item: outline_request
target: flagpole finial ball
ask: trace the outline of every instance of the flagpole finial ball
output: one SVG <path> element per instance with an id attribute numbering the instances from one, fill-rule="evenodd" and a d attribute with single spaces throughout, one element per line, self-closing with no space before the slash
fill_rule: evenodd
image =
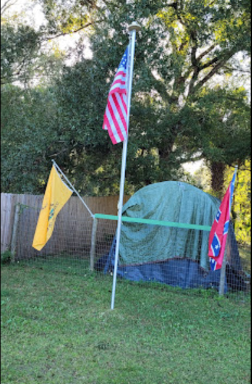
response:
<path id="1" fill-rule="evenodd" d="M 132 22 L 130 26 L 128 27 L 129 31 L 136 30 L 137 32 L 141 30 L 141 26 L 136 22 Z"/>

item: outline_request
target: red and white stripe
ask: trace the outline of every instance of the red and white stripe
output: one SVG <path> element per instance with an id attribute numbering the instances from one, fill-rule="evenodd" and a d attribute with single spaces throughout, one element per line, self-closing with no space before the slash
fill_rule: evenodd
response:
<path id="1" fill-rule="evenodd" d="M 113 144 L 116 144 L 120 142 L 124 141 L 127 135 L 127 90 L 126 92 L 127 84 L 127 75 L 126 70 L 122 67 L 120 67 L 117 72 L 114 79 L 110 89 L 108 98 L 107 105 L 104 116 L 103 129 L 108 130 L 109 135 Z"/>

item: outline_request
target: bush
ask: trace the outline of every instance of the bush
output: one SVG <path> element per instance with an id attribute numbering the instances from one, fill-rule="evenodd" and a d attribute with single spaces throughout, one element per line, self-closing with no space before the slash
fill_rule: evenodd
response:
<path id="1" fill-rule="evenodd" d="M 11 260 L 11 251 L 8 250 L 2 253 L 1 254 L 1 264 L 10 264 Z"/>

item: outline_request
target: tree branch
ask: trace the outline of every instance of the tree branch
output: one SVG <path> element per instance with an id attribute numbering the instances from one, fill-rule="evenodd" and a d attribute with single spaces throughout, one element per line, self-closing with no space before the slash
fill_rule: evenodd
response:
<path id="1" fill-rule="evenodd" d="M 214 64 L 219 61 L 220 58 L 218 57 L 216 57 L 214 58 L 208 62 L 200 66 L 200 70 L 202 70 L 206 68 L 210 67 Z"/>
<path id="2" fill-rule="evenodd" d="M 194 70 L 192 77 L 190 81 L 189 86 L 188 95 L 191 95 L 189 94 L 193 93 L 193 88 L 196 81 L 198 77 L 198 75 L 200 71 L 198 67 L 195 67 Z"/>
<path id="3" fill-rule="evenodd" d="M 206 83 L 209 79 L 213 77 L 214 73 L 215 75 L 219 69 L 223 67 L 226 62 L 237 52 L 233 51 L 230 51 L 223 59 L 219 61 L 209 73 L 194 87 L 193 92 L 193 93 L 195 92 Z"/>
<path id="4" fill-rule="evenodd" d="M 231 71 L 235 71 L 244 73 L 249 74 L 252 72 L 250 71 L 244 70 L 242 69 L 229 67 L 227 66 L 223 66 L 223 68 L 228 70 Z"/>
<path id="5" fill-rule="evenodd" d="M 180 159 L 180 163 L 182 164 L 184 163 L 198 161 L 204 159 L 205 157 L 203 153 L 199 154 L 198 156 L 196 156 L 193 154 L 190 155 L 190 154 L 186 157 L 182 159 L 181 157 Z"/>
<path id="6" fill-rule="evenodd" d="M 2 16 L 3 14 L 6 10 L 12 6 L 17 3 L 17 0 L 10 4 L 8 4 L 12 1 L 11 0 L 7 0 L 3 6 L 2 5 L 1 10 Z"/>
<path id="7" fill-rule="evenodd" d="M 171 4 L 166 5 L 172 7 L 173 7 L 177 16 L 178 19 L 183 26 L 186 26 L 186 24 L 182 18 L 179 12 L 179 8 L 181 11 L 183 7 L 183 2 L 184 1 L 180 0 L 180 4 L 179 5 L 179 0 L 176 0 L 178 1 Z"/>
<path id="8" fill-rule="evenodd" d="M 199 61 L 206 55 L 213 50 L 216 46 L 216 44 L 212 44 L 212 45 L 198 56 L 197 59 Z"/>
<path id="9" fill-rule="evenodd" d="M 147 68 L 148 72 L 149 75 L 152 80 L 152 84 L 153 84 L 156 90 L 160 95 L 164 101 L 168 102 L 169 104 L 173 102 L 173 101 L 172 97 L 168 94 L 165 86 L 162 82 L 156 79 L 150 69 Z"/>
<path id="10" fill-rule="evenodd" d="M 167 4 L 168 7 L 172 7 L 176 10 L 177 10 L 177 6 L 178 6 L 177 2 L 174 2 L 170 4 Z"/>
<path id="11" fill-rule="evenodd" d="M 214 5 L 214 4 L 216 1 L 217 0 L 213 0 L 209 5 L 209 6 Z"/>
<path id="12" fill-rule="evenodd" d="M 193 69 L 193 73 L 192 77 L 190 81 L 189 88 L 189 94 L 191 93 L 194 85 L 198 77 L 199 71 L 200 73 L 199 61 L 196 57 L 197 47 L 198 49 L 197 38 L 197 34 L 195 30 L 191 30 L 190 32 L 189 30 L 190 36 L 194 44 L 191 49 L 191 62 Z"/>
<path id="13" fill-rule="evenodd" d="M 188 42 L 185 40 L 186 41 L 182 42 L 178 49 L 178 52 L 182 51 L 185 46 L 186 46 Z"/>
<path id="14" fill-rule="evenodd" d="M 74 33 L 76 33 L 84 29 L 89 27 L 90 26 L 100 22 L 106 21 L 106 19 L 102 19 L 104 20 L 92 21 L 90 22 L 81 27 L 76 30 L 67 32 L 64 32 L 54 36 L 48 37 L 45 39 L 43 40 L 46 41 L 58 38 L 59 37 L 67 35 Z"/>
<path id="15" fill-rule="evenodd" d="M 197 44 L 196 44 L 192 47 L 191 52 L 191 62 L 193 67 L 197 67 L 198 65 L 198 60 L 196 58 Z"/>

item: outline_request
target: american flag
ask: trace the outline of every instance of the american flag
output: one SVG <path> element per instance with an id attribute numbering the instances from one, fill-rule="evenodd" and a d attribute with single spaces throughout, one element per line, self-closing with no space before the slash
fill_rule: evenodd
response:
<path id="1" fill-rule="evenodd" d="M 102 129 L 108 130 L 108 132 L 113 144 L 116 144 L 120 142 L 124 141 L 127 135 L 127 71 L 128 51 L 128 47 L 127 47 L 119 66 L 113 82 L 110 89 L 108 97 L 107 106 L 105 111 L 103 125 Z"/>
<path id="2" fill-rule="evenodd" d="M 211 270 L 214 271 L 220 269 L 222 265 L 227 237 L 230 218 L 231 208 L 234 189 L 235 179 L 236 175 L 236 171 L 235 171 L 231 182 L 222 201 L 216 216 L 210 232 L 209 239 L 209 248 L 208 255 L 209 257 Z"/>

